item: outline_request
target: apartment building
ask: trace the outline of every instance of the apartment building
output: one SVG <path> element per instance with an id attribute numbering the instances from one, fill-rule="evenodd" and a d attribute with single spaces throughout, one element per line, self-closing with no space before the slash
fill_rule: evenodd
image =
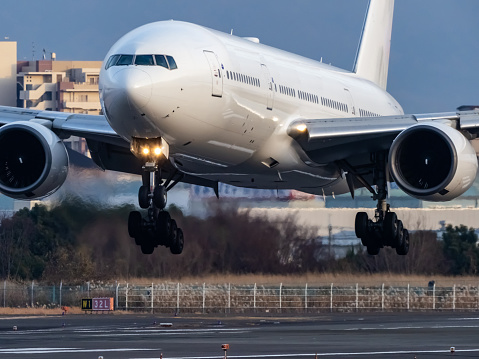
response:
<path id="1" fill-rule="evenodd" d="M 101 61 L 58 61 L 52 60 L 23 61 L 19 61 L 17 65 L 17 83 L 19 88 L 18 97 L 18 106 L 25 108 L 87 114 L 101 114 L 101 107 L 99 99 L 98 84 L 99 74 L 102 63 Z"/>
<path id="2" fill-rule="evenodd" d="M 9 106 L 16 106 L 16 79 L 17 49 L 16 42 L 8 41 L 0 41 L 0 105 Z"/>

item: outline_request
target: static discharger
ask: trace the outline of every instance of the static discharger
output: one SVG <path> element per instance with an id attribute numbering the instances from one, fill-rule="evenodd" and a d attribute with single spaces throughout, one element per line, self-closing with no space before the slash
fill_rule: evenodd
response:
<path id="1" fill-rule="evenodd" d="M 224 358 L 227 359 L 227 350 L 229 350 L 229 344 L 222 344 L 222 350 L 224 350 Z"/>

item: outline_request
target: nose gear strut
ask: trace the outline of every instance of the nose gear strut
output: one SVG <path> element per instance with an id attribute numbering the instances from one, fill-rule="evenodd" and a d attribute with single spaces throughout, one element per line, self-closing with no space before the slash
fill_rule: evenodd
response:
<path id="1" fill-rule="evenodd" d="M 155 248 L 161 245 L 170 248 L 171 253 L 176 254 L 182 254 L 184 243 L 184 238 L 183 231 L 177 226 L 176 222 L 165 209 L 167 202 L 167 190 L 169 190 L 178 182 L 168 185 L 174 175 L 173 173 L 167 181 L 163 182 L 161 174 L 161 170 L 158 165 L 158 160 L 145 151 L 144 154 L 147 155 L 148 160 L 143 167 L 142 184 L 138 193 L 138 200 L 140 207 L 147 210 L 147 215 L 144 219 L 139 211 L 133 211 L 129 213 L 128 228 L 129 234 L 141 248 L 143 254 L 152 254 Z M 143 147 L 147 140 L 135 141 L 132 141 L 132 152 L 136 155 L 140 154 L 147 147 Z M 155 139 L 154 147 L 159 149 L 158 139 Z"/>

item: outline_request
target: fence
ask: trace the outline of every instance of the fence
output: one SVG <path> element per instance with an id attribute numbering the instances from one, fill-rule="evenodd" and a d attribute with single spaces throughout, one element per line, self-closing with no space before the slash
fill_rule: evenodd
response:
<path id="1" fill-rule="evenodd" d="M 94 297 L 114 297 L 116 310 L 162 313 L 303 313 L 328 312 L 423 310 L 448 310 L 475 311 L 479 310 L 479 286 L 463 285 L 455 285 L 451 287 L 438 287 L 434 284 L 424 287 L 406 285 L 402 286 L 391 286 L 383 284 L 379 286 L 349 285 L 336 285 L 332 283 L 325 285 L 284 286 L 280 284 L 276 285 L 226 285 L 167 283 L 146 285 L 116 284 L 111 285 L 86 283 L 78 286 L 65 286 L 61 283 L 56 286 L 36 285 L 34 281 L 30 285 L 9 283 L 5 281 L 0 296 L 0 306 L 7 307 L 41 307 L 52 308 L 64 306 L 79 306 L 81 298 Z"/>

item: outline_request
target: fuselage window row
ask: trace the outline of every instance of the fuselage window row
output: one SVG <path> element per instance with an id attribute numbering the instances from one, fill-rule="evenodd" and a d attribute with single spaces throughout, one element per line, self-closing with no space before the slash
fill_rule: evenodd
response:
<path id="1" fill-rule="evenodd" d="M 106 63 L 105 68 L 106 70 L 113 66 L 127 66 L 131 65 L 144 66 L 160 66 L 165 68 L 171 70 L 177 69 L 177 65 L 173 57 L 168 55 L 137 55 L 117 54 L 111 56 Z"/>
<path id="2" fill-rule="evenodd" d="M 322 105 L 328 107 L 341 111 L 348 113 L 349 112 L 349 108 L 347 104 L 342 103 L 338 101 L 333 100 L 323 97 L 321 97 L 321 101 Z"/>
<path id="3" fill-rule="evenodd" d="M 298 95 L 300 99 L 318 104 L 319 103 L 318 96 L 317 96 L 313 94 L 298 90 Z"/>
<path id="4" fill-rule="evenodd" d="M 360 116 L 363 117 L 379 117 L 380 115 L 376 113 L 373 113 L 373 112 L 361 109 L 359 109 Z"/>
<path id="5" fill-rule="evenodd" d="M 261 86 L 260 81 L 259 79 L 254 77 L 231 71 L 226 70 L 227 78 L 227 79 L 236 81 L 240 82 L 254 86 L 259 87 Z"/>

